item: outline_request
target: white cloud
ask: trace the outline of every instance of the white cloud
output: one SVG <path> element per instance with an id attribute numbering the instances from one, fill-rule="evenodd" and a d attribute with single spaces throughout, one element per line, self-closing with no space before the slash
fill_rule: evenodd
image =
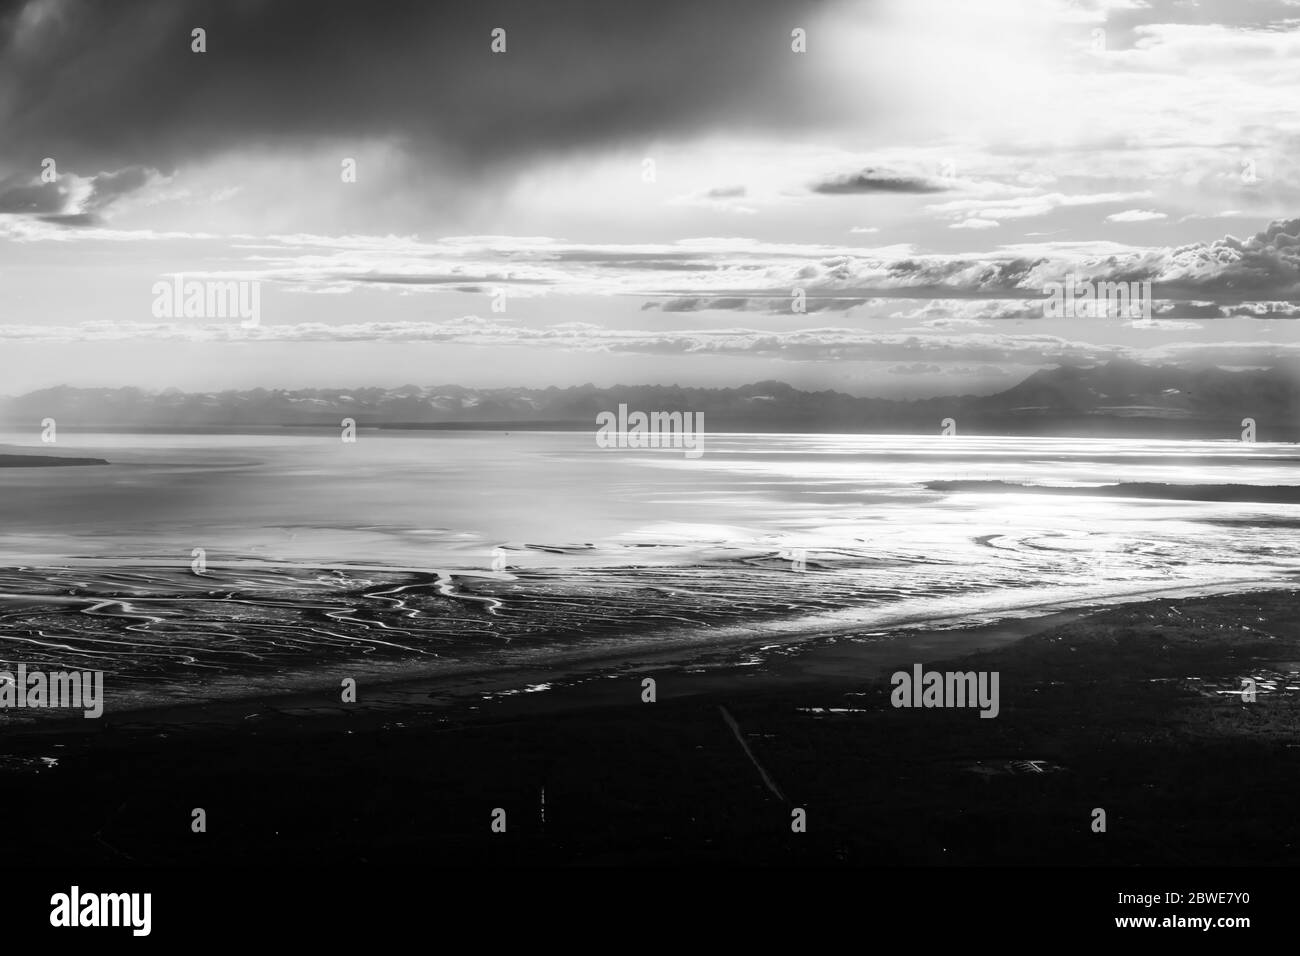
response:
<path id="1" fill-rule="evenodd" d="M 1150 210 L 1131 209 L 1109 215 L 1105 218 L 1109 222 L 1140 222 L 1167 219 L 1167 214 Z"/>

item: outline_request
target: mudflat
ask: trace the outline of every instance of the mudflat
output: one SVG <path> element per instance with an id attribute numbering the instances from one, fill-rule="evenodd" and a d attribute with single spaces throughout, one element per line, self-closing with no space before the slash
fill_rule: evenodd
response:
<path id="1" fill-rule="evenodd" d="M 1300 783 L 1300 637 L 1293 590 L 1193 598 L 1169 598 L 973 629 L 917 630 L 871 639 L 834 638 L 712 653 L 695 659 L 610 663 L 550 685 L 537 673 L 395 689 L 363 706 L 312 696 L 170 708 L 11 728 L 2 775 L 9 811 L 26 822 L 7 839 L 36 858 L 93 863 L 415 863 L 432 866 L 489 864 L 772 863 L 863 865 L 1082 864 L 1292 864 L 1300 860 L 1293 800 Z M 890 703 L 890 673 L 920 663 L 930 670 L 999 673 L 1001 701 L 996 720 L 968 708 L 898 708 Z M 205 810 L 207 832 L 192 832 L 193 810 Z"/>

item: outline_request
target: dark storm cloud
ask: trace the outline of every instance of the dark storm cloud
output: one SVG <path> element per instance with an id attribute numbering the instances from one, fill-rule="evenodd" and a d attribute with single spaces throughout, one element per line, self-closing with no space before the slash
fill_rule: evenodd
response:
<path id="1" fill-rule="evenodd" d="M 821 98 L 815 96 L 790 42 L 791 28 L 810 26 L 820 2 L 781 0 L 544 0 L 386 0 L 382 3 L 230 0 L 0 0 L 0 119 L 9 160 L 23 166 L 56 155 L 62 168 L 78 170 L 145 165 L 169 171 L 186 158 L 253 145 L 284 145 L 325 138 L 399 137 L 421 156 L 468 165 L 508 160 L 535 152 L 729 126 L 790 128 L 816 117 Z M 206 29 L 207 53 L 191 53 L 191 29 Z M 506 53 L 491 53 L 491 30 L 506 29 Z"/>
<path id="2" fill-rule="evenodd" d="M 86 210 L 91 212 L 103 209 L 119 198 L 137 190 L 147 184 L 154 175 L 154 171 L 141 166 L 134 166 L 111 172 L 103 172 L 93 178 L 92 191 L 84 206 Z"/>
<path id="3" fill-rule="evenodd" d="M 885 170 L 869 168 L 856 173 L 833 177 L 812 185 L 811 191 L 826 195 L 852 195 L 878 193 L 924 194 L 947 191 L 947 187 L 927 179 L 902 175 Z"/>
<path id="4" fill-rule="evenodd" d="M 0 181 L 0 214 L 14 214 L 35 216 L 43 221 L 66 226 L 88 226 L 100 223 L 99 213 L 123 196 L 140 189 L 156 175 L 156 171 L 140 167 L 129 167 L 113 172 L 103 172 L 89 179 L 89 192 L 74 200 L 70 185 L 74 178 L 60 174 L 54 182 L 43 182 L 39 176 L 12 176 Z"/>
<path id="5" fill-rule="evenodd" d="M 62 213 L 67 200 L 65 192 L 54 182 L 41 182 L 39 178 L 11 177 L 5 180 L 0 180 L 0 213 L 9 214 L 52 215 Z"/>

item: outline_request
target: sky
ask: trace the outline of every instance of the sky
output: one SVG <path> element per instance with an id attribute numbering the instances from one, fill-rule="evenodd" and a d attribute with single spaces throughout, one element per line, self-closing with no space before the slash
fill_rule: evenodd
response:
<path id="1" fill-rule="evenodd" d="M 1042 367 L 1125 358 L 1149 363 L 1253 368 L 1295 363 L 1300 355 L 1300 8 L 1299 0 L 480 0 L 362 3 L 233 0 L 0 0 L 0 395 L 57 385 L 214 389 L 457 384 L 482 387 L 647 384 L 732 386 L 775 378 L 803 388 L 895 397 L 995 393 Z M 259 319 L 158 314 L 156 284 L 185 281 L 257 284 Z M 1047 315 L 1042 301 L 1051 283 L 1150 282 L 1149 315 Z"/>

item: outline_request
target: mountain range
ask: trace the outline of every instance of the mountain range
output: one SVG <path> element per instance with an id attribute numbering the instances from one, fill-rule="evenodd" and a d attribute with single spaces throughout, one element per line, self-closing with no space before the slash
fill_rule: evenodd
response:
<path id="1" fill-rule="evenodd" d="M 481 389 L 453 385 L 308 389 L 259 389 L 198 393 L 167 389 L 54 387 L 0 400 L 0 421 L 11 427 L 37 426 L 45 418 L 54 418 L 60 428 L 159 429 L 172 430 L 296 426 L 338 426 L 343 418 L 354 418 L 359 427 L 440 428 L 591 429 L 598 413 L 626 404 L 630 410 L 702 412 L 707 431 L 894 433 L 938 431 L 943 418 L 954 418 L 958 434 L 976 434 L 1241 438 L 1243 418 L 1254 419 L 1258 441 L 1300 441 L 1300 373 L 1280 368 L 1245 370 L 1156 366 L 1117 360 L 1097 366 L 1063 366 L 1037 371 L 1014 386 L 992 395 L 938 397 L 911 401 L 857 397 L 834 391 L 804 391 L 775 380 L 731 388 L 692 388 L 659 385 Z"/>

